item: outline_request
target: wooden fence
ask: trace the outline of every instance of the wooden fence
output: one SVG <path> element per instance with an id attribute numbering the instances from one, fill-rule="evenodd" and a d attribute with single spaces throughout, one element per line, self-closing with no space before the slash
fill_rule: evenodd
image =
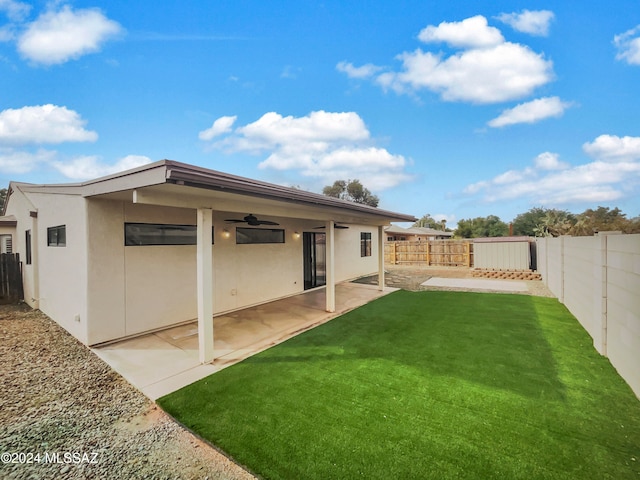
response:
<path id="1" fill-rule="evenodd" d="M 458 266 L 473 267 L 473 244 L 471 240 L 432 240 L 428 241 L 420 242 L 397 241 L 385 243 L 385 263 L 390 264 L 411 264 L 431 266 Z"/>
<path id="2" fill-rule="evenodd" d="M 0 254 L 0 304 L 16 303 L 24 298 L 22 276 L 22 264 L 18 253 L 14 254 Z"/>

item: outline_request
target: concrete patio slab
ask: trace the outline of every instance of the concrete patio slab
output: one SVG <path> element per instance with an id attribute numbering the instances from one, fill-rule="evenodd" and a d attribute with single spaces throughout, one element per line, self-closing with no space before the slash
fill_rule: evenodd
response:
<path id="1" fill-rule="evenodd" d="M 292 337 L 395 290 L 391 287 L 379 292 L 377 286 L 348 283 L 336 284 L 336 313 L 325 312 L 325 294 L 322 288 L 265 304 L 214 317 L 214 341 L 215 361 L 210 364 L 200 364 L 198 352 L 198 330 L 196 321 L 189 323 L 92 349 L 92 351 L 152 400 L 172 392 Z"/>
<path id="2" fill-rule="evenodd" d="M 467 289 L 491 291 L 522 292 L 528 291 L 527 283 L 521 281 L 507 280 L 497 280 L 477 278 L 449 278 L 433 277 L 420 284 L 424 286 Z"/>

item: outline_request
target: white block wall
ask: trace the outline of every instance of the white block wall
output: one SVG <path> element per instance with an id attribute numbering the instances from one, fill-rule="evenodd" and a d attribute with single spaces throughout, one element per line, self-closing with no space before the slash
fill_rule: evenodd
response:
<path id="1" fill-rule="evenodd" d="M 601 234 L 593 237 L 566 237 L 537 239 L 538 266 L 544 282 L 558 299 L 565 304 L 593 339 L 595 348 L 602 354 L 608 356 L 612 364 L 640 398 L 640 235 Z"/>

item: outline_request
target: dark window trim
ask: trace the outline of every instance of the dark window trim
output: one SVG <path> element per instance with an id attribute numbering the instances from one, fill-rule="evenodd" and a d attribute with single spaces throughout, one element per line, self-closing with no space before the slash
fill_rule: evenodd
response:
<path id="1" fill-rule="evenodd" d="M 252 228 L 246 227 L 236 227 L 236 244 L 240 245 L 261 244 L 285 244 L 285 229 Z M 262 240 L 250 241 L 243 241 L 241 236 L 245 232 L 254 232 L 256 231 L 263 232 L 267 232 L 275 234 L 278 233 L 278 238 L 274 240 L 270 240 L 265 236 Z"/>
<path id="2" fill-rule="evenodd" d="M 372 236 L 371 232 L 361 232 L 361 257 L 368 257 L 372 255 Z"/>
<path id="3" fill-rule="evenodd" d="M 56 226 L 47 228 L 47 245 L 55 247 L 66 247 L 66 225 L 60 225 Z"/>
<path id="4" fill-rule="evenodd" d="M 32 239 L 31 230 L 26 230 L 25 233 L 25 262 L 28 266 L 32 264 Z"/>
<path id="5" fill-rule="evenodd" d="M 124 227 L 124 242 L 125 246 L 188 246 L 197 245 L 197 226 L 186 224 L 167 224 L 155 223 L 133 222 L 125 222 Z M 170 228 L 185 228 L 187 232 L 193 232 L 193 238 L 191 242 L 187 243 L 184 242 L 180 243 L 163 242 L 147 243 L 135 243 L 132 239 L 133 234 L 128 233 L 128 227 L 134 227 L 136 226 L 156 227 L 160 230 Z M 212 246 L 215 242 L 214 227 L 212 227 Z"/>

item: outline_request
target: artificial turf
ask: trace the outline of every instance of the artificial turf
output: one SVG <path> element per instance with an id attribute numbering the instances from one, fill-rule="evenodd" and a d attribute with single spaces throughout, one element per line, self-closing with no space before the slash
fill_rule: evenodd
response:
<path id="1" fill-rule="evenodd" d="M 591 340 L 572 315 L 555 299 L 519 295 L 449 292 L 398 292 L 384 297 L 158 400 L 168 413 L 258 475 L 268 479 L 616 479 L 640 479 L 640 402 L 606 359 L 594 350 Z"/>

